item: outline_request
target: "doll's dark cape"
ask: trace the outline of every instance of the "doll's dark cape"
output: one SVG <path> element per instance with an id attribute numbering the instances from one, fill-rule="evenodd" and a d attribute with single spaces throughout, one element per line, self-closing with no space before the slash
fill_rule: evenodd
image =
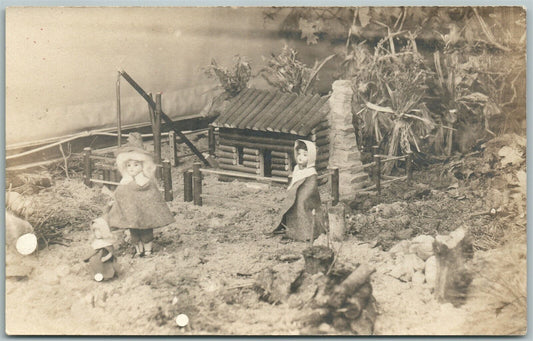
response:
<path id="1" fill-rule="evenodd" d="M 113 246 L 110 247 L 102 248 L 94 251 L 91 256 L 85 257 L 84 261 L 89 263 L 90 268 L 93 276 L 101 272 L 104 280 L 112 279 L 117 272 L 117 264 L 116 257 L 112 254 L 111 258 L 104 262 L 102 262 L 101 258 L 113 252 Z"/>
<path id="2" fill-rule="evenodd" d="M 303 241 L 310 240 L 314 220 L 314 227 L 313 240 L 326 230 L 326 224 L 325 213 L 322 207 L 318 187 L 318 180 L 317 175 L 312 175 L 301 180 L 295 183 L 287 193 L 287 201 L 282 210 L 282 215 L 279 220 L 280 222 L 274 232 L 275 233 L 284 229 L 286 237 L 295 240 Z M 312 210 L 316 210 L 313 218 Z"/>
<path id="3" fill-rule="evenodd" d="M 142 186 L 135 183 L 135 180 L 129 183 L 118 186 L 114 193 L 115 200 L 113 205 L 108 213 L 109 226 L 117 228 L 148 229 L 162 227 L 172 223 L 175 221 L 174 217 L 163 197 L 154 181 L 150 181 L 146 184 Z"/>

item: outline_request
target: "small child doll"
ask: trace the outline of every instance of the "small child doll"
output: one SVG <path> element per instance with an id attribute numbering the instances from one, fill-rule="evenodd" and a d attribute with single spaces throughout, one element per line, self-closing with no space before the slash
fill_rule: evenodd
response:
<path id="1" fill-rule="evenodd" d="M 114 246 L 113 248 L 114 237 L 109 228 L 107 221 L 103 217 L 92 220 L 91 229 L 94 235 L 94 239 L 91 245 L 94 251 L 91 255 L 83 261 L 88 262 L 93 274 L 95 280 L 99 282 L 100 281 L 113 278 L 117 272 L 116 258 L 114 255 Z"/>
<path id="2" fill-rule="evenodd" d="M 116 165 L 123 178 L 114 193 L 114 202 L 108 214 L 110 227 L 129 229 L 131 237 L 131 242 L 135 247 L 136 254 L 140 256 L 150 256 L 152 252 L 153 229 L 165 226 L 176 221 L 158 189 L 155 178 L 156 166 L 150 153 L 144 150 L 141 135 L 137 133 L 131 133 L 127 145 L 118 150 Z"/>
<path id="3" fill-rule="evenodd" d="M 296 140 L 294 150 L 295 159 L 297 164 L 294 168 L 291 182 L 288 187 L 288 199 L 287 206 L 282 210 L 283 214 L 280 223 L 273 233 L 284 233 L 289 239 L 304 241 L 309 240 L 313 240 L 326 230 L 324 211 L 322 210 L 321 201 L 318 189 L 318 182 L 317 173 L 315 168 L 316 152 L 316 148 L 313 142 L 305 140 Z"/>

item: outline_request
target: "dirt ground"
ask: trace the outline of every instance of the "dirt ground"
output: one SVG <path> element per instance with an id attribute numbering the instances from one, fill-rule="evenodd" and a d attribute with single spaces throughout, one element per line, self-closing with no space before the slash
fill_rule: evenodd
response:
<path id="1" fill-rule="evenodd" d="M 200 207 L 183 201 L 181 171 L 190 164 L 184 164 L 173 171 L 174 201 L 169 204 L 177 223 L 155 230 L 154 254 L 150 257 L 132 258 L 133 247 L 127 243 L 123 230 L 114 231 L 120 272 L 116 279 L 99 283 L 92 280 L 82 259 L 90 247 L 89 226 L 65 228 L 63 232 L 70 242 L 64 245 L 51 245 L 34 255 L 25 257 L 7 254 L 9 263 L 28 265 L 34 270 L 24 279 L 10 278 L 6 279 L 6 330 L 8 334 L 135 335 L 297 335 L 307 333 L 298 320 L 306 309 L 290 302 L 273 305 L 261 300 L 253 285 L 255 275 L 265 268 L 283 263 L 284 255 L 301 255 L 308 244 L 301 242 L 282 242 L 279 236 L 272 237 L 267 235 L 275 226 L 286 195 L 284 186 L 237 181 L 221 183 L 214 175 L 204 177 L 204 205 Z M 491 209 L 484 192 L 488 189 L 482 178 L 474 187 L 471 178 L 463 181 L 451 176 L 441 176 L 442 168 L 415 171 L 415 185 L 399 184 L 384 190 L 381 198 L 362 196 L 351 202 L 347 202 L 349 235 L 344 241 L 332 244 L 338 253 L 337 262 L 353 266 L 359 263 L 368 263 L 378 270 L 370 277 L 374 296 L 378 303 L 378 315 L 375 326 L 375 335 L 440 335 L 474 334 L 479 331 L 478 312 L 490 310 L 488 299 L 480 293 L 487 287 L 487 277 L 475 276 L 466 304 L 456 307 L 449 303 L 438 303 L 428 284 L 400 280 L 390 275 L 390 269 L 398 256 L 389 250 L 399 242 L 423 234 L 444 234 L 462 225 L 477 232 L 510 221 L 488 215 L 471 216 L 476 212 Z M 473 264 L 474 271 L 480 271 L 486 264 L 499 259 L 495 250 L 504 250 L 500 244 L 488 249 L 479 243 Z M 523 247 L 522 261 L 525 273 L 525 217 L 512 216 L 513 223 L 523 229 L 524 239 L 516 244 Z M 189 316 L 189 324 L 181 329 L 174 321 L 178 313 Z M 490 320 L 483 320 L 487 324 L 481 333 L 501 333 Z M 329 200 L 328 185 L 320 187 L 323 201 Z M 335 334 L 335 330 L 325 330 L 326 334 Z"/>

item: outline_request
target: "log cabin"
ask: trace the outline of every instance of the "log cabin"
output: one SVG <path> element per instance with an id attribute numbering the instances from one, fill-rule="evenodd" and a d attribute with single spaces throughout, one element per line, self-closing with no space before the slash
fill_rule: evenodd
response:
<path id="1" fill-rule="evenodd" d="M 329 128 L 328 115 L 329 111 L 328 96 L 310 95 L 301 95 L 251 88 L 247 88 L 232 99 L 214 122 L 213 127 L 218 128 L 219 136 L 216 154 L 220 169 L 266 177 L 288 179 L 295 164 L 293 152 L 294 142 L 298 139 L 305 139 L 315 142 L 317 149 L 316 171 L 320 174 L 327 170 L 329 157 Z"/>

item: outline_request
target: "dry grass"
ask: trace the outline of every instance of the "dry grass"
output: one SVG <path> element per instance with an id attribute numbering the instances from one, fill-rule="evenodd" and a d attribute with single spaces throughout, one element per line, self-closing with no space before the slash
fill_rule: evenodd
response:
<path id="1" fill-rule="evenodd" d="M 79 228 L 88 224 L 89 221 L 102 214 L 102 210 L 108 200 L 104 194 L 100 193 L 99 189 L 86 187 L 80 180 L 58 180 L 53 186 L 40 191 L 40 192 L 29 197 L 30 206 L 29 208 L 32 213 L 25 218 L 31 223 L 35 230 L 36 235 L 46 244 L 53 243 L 61 243 L 62 239 L 62 229 L 68 226 L 74 228 Z"/>

